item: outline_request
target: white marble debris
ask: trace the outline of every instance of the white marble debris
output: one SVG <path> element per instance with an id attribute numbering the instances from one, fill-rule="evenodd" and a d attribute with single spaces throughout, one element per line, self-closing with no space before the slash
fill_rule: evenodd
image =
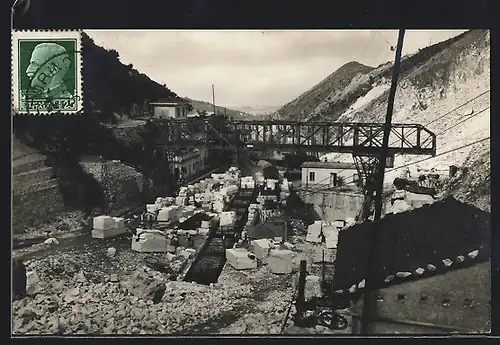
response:
<path id="1" fill-rule="evenodd" d="M 188 235 L 192 236 L 196 236 L 198 234 L 198 230 L 188 230 Z"/>
<path id="2" fill-rule="evenodd" d="M 167 246 L 169 242 L 163 233 L 157 230 L 149 230 L 137 229 L 136 233 L 132 238 L 132 250 L 139 252 L 167 252 Z"/>
<path id="3" fill-rule="evenodd" d="M 168 222 L 173 220 L 178 219 L 178 206 L 173 205 L 171 206 L 164 207 L 159 210 L 157 219 L 161 222 Z"/>
<path id="4" fill-rule="evenodd" d="M 443 263 L 445 267 L 450 267 L 453 263 L 453 261 L 451 259 L 447 258 L 443 260 L 442 259 L 442 263 Z"/>
<path id="5" fill-rule="evenodd" d="M 165 259 L 169 262 L 173 260 L 176 256 L 173 254 L 169 252 L 168 251 L 165 255 Z"/>
<path id="6" fill-rule="evenodd" d="M 204 229 L 209 229 L 210 227 L 210 221 L 204 220 L 201 223 L 201 228 Z"/>
<path id="7" fill-rule="evenodd" d="M 185 248 L 181 246 L 177 246 L 179 247 L 176 247 L 175 251 L 176 255 L 181 255 L 181 254 Z"/>
<path id="8" fill-rule="evenodd" d="M 429 271 L 434 271 L 436 270 L 436 266 L 433 265 L 433 264 L 429 264 L 426 266 Z"/>
<path id="9" fill-rule="evenodd" d="M 319 221 L 316 221 L 308 227 L 307 232 L 306 241 L 308 242 L 317 243 L 321 243 L 322 241 L 322 221 L 318 220 Z"/>
<path id="10" fill-rule="evenodd" d="M 115 228 L 120 229 L 120 230 L 125 229 L 125 219 L 121 217 L 113 217 L 113 219 L 115 222 Z"/>
<path id="11" fill-rule="evenodd" d="M 234 211 L 228 211 L 224 212 L 221 212 L 220 215 L 219 225 L 222 227 L 223 226 L 234 226 L 236 219 L 236 212 Z"/>
<path id="12" fill-rule="evenodd" d="M 358 287 L 359 289 L 363 289 L 364 288 L 366 283 L 364 278 L 363 280 L 358 283 Z"/>
<path id="13" fill-rule="evenodd" d="M 256 239 L 258 240 L 253 240 L 251 244 L 254 255 L 260 260 L 263 261 L 268 257 L 270 250 L 275 247 L 269 239 Z"/>
<path id="14" fill-rule="evenodd" d="M 334 222 L 334 226 L 339 230 L 345 227 L 347 223 L 346 220 L 335 220 Z"/>
<path id="15" fill-rule="evenodd" d="M 115 274 L 111 274 L 110 277 L 110 281 L 113 282 L 118 282 L 118 275 L 114 273 Z"/>
<path id="16" fill-rule="evenodd" d="M 226 257 L 227 261 L 231 266 L 237 270 L 253 269 L 257 268 L 257 258 L 252 253 L 245 249 L 241 248 L 235 249 L 226 249 Z"/>
<path id="17" fill-rule="evenodd" d="M 388 283 L 392 281 L 393 279 L 394 281 L 394 276 L 392 275 L 387 276 L 384 280 L 387 284 Z"/>
<path id="18" fill-rule="evenodd" d="M 293 268 L 293 257 L 294 255 L 292 251 L 286 250 L 273 249 L 269 251 L 269 255 L 267 259 L 267 263 L 269 268 L 272 273 L 279 274 L 288 274 L 292 272 Z"/>
<path id="19" fill-rule="evenodd" d="M 194 251 L 194 253 L 191 251 L 187 249 L 184 249 L 180 254 L 180 256 L 184 257 L 185 259 L 189 259 L 195 255 L 196 251 Z"/>
<path id="20" fill-rule="evenodd" d="M 93 229 L 96 230 L 107 230 L 116 228 L 116 223 L 113 217 L 102 215 L 93 218 Z"/>
<path id="21" fill-rule="evenodd" d="M 100 216 L 94 217 L 93 222 L 94 227 L 92 231 L 92 238 L 102 239 L 114 237 L 120 235 L 125 234 L 127 231 L 125 227 L 125 222 L 124 218 L 119 217 Z"/>
<path id="22" fill-rule="evenodd" d="M 206 228 L 200 228 L 199 230 L 198 228 L 198 233 L 203 236 L 205 236 L 209 235 L 210 229 Z"/>
<path id="23" fill-rule="evenodd" d="M 426 271 L 422 268 L 417 268 L 415 271 L 415 272 L 417 275 L 421 275 Z"/>
<path id="24" fill-rule="evenodd" d="M 116 255 L 116 248 L 112 247 L 111 247 L 107 249 L 107 255 L 108 257 L 112 257 Z"/>
<path id="25" fill-rule="evenodd" d="M 43 242 L 45 243 L 43 244 L 50 245 L 55 245 L 59 244 L 59 241 L 55 238 L 49 238 Z"/>
<path id="26" fill-rule="evenodd" d="M 283 238 L 281 237 L 274 237 L 274 241 L 277 243 L 281 243 L 283 242 Z"/>
<path id="27" fill-rule="evenodd" d="M 355 284 L 351 286 L 348 290 L 351 294 L 352 293 L 356 292 L 357 288 L 357 287 Z"/>
<path id="28" fill-rule="evenodd" d="M 284 242 L 283 244 L 286 248 L 290 250 L 295 249 L 295 245 L 294 245 L 289 242 Z"/>
<path id="29" fill-rule="evenodd" d="M 27 271 L 26 274 L 26 293 L 31 296 L 43 290 L 39 276 L 36 271 Z"/>
<path id="30" fill-rule="evenodd" d="M 470 254 L 469 252 L 467 256 L 470 258 L 474 258 L 478 256 L 479 252 L 479 250 L 473 250 L 475 251 L 471 251 Z"/>
<path id="31" fill-rule="evenodd" d="M 406 278 L 410 276 L 411 276 L 411 272 L 397 272 L 396 275 L 398 278 Z"/>
<path id="32" fill-rule="evenodd" d="M 335 223 L 324 223 L 322 229 L 322 233 L 324 234 L 325 238 L 326 247 L 329 249 L 333 249 L 337 248 L 339 232 L 339 230 Z"/>
<path id="33" fill-rule="evenodd" d="M 458 257 L 457 255 L 456 261 L 460 263 L 464 262 L 465 260 L 465 256 L 461 255 L 459 255 Z"/>

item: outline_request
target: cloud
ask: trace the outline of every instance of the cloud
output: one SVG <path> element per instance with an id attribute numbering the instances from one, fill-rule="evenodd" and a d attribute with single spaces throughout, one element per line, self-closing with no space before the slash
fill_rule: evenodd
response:
<path id="1" fill-rule="evenodd" d="M 87 30 L 88 35 L 93 38 L 96 44 L 119 52 L 121 61 L 125 64 L 133 64 L 135 68 L 160 83 L 165 84 L 179 95 L 202 100 L 211 100 L 211 83 L 216 85 L 216 103 L 225 105 L 242 106 L 260 106 L 285 104 L 310 88 L 347 62 L 354 61 L 369 65 L 375 66 L 393 59 L 393 53 L 390 49 L 390 45 L 396 45 L 397 37 L 397 30 L 385 30 L 285 31 L 224 31 L 220 30 L 208 31 L 117 31 Z M 421 48 L 457 35 L 466 30 L 406 31 L 403 54 L 412 53 Z"/>

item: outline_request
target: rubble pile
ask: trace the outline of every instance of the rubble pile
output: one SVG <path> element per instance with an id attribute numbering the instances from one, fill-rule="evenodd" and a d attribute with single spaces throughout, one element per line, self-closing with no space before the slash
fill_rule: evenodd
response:
<path id="1" fill-rule="evenodd" d="M 30 272 L 40 271 L 40 274 L 29 274 L 32 293 L 27 297 L 13 303 L 13 325 L 15 334 L 146 334 L 169 333 L 187 333 L 199 323 L 208 322 L 219 314 L 231 312 L 236 307 L 235 303 L 244 303 L 251 293 L 250 285 L 241 285 L 233 282 L 229 279 L 221 279 L 222 283 L 207 286 L 168 280 L 165 275 L 144 266 L 136 269 L 131 275 L 121 277 L 118 282 L 103 282 L 95 283 L 88 278 L 88 272 L 77 271 L 77 267 L 65 264 L 58 274 L 51 274 L 55 279 L 47 279 L 49 270 L 57 270 L 58 266 L 42 268 L 40 262 L 32 262 L 30 266 Z"/>

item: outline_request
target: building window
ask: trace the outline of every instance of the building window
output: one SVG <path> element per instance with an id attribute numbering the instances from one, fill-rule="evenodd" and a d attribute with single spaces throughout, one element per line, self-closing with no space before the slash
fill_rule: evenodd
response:
<path id="1" fill-rule="evenodd" d="M 309 181 L 314 182 L 315 180 L 315 172 L 309 172 Z"/>
<path id="2" fill-rule="evenodd" d="M 337 173 L 330 173 L 330 187 L 334 187 L 338 186 L 338 182 Z"/>

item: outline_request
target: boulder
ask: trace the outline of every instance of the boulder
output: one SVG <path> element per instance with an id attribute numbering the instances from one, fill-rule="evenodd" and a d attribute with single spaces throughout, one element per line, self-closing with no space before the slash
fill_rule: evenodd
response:
<path id="1" fill-rule="evenodd" d="M 116 229 L 116 225 L 115 221 L 113 217 L 107 216 L 97 216 L 99 217 L 94 217 L 94 222 L 93 226 L 94 230 L 105 230 Z"/>
<path id="2" fill-rule="evenodd" d="M 156 204 L 146 204 L 146 211 L 152 213 L 156 213 L 158 211 L 159 207 L 158 207 L 159 205 L 155 203 Z"/>
<path id="3" fill-rule="evenodd" d="M 225 212 L 221 212 L 220 215 L 220 220 L 219 222 L 220 226 L 234 226 L 236 219 L 236 212 L 234 211 L 229 211 Z"/>
<path id="4" fill-rule="evenodd" d="M 252 240 L 252 244 L 253 252 L 258 259 L 262 261 L 266 259 L 269 254 L 269 252 L 274 246 L 269 239 L 258 239 L 253 241 Z"/>
<path id="5" fill-rule="evenodd" d="M 139 229 L 132 239 L 132 250 L 139 252 L 167 252 L 167 246 L 169 242 L 162 232 L 155 230 L 145 230 L 139 231 Z"/>
<path id="6" fill-rule="evenodd" d="M 115 223 L 115 227 L 118 229 L 125 229 L 125 219 L 121 217 L 113 217 L 113 219 Z"/>
<path id="7" fill-rule="evenodd" d="M 169 207 L 164 207 L 159 210 L 158 217 L 158 221 L 163 222 L 167 222 L 173 220 L 177 218 L 178 214 L 177 206 L 167 206 Z"/>
<path id="8" fill-rule="evenodd" d="M 253 269 L 257 268 L 257 257 L 247 250 L 242 248 L 238 248 L 236 249 L 226 249 L 226 257 L 227 261 L 231 266 L 237 270 Z"/>
<path id="9" fill-rule="evenodd" d="M 321 238 L 322 232 L 322 221 L 316 221 L 308 227 L 307 232 L 306 241 L 314 243 L 321 243 L 322 241 L 322 236 Z"/>
<path id="10" fill-rule="evenodd" d="M 273 249 L 269 251 L 269 256 L 267 259 L 267 263 L 269 268 L 272 273 L 279 274 L 288 274 L 292 272 L 293 268 L 293 257 L 294 255 L 292 251 L 286 250 Z"/>

